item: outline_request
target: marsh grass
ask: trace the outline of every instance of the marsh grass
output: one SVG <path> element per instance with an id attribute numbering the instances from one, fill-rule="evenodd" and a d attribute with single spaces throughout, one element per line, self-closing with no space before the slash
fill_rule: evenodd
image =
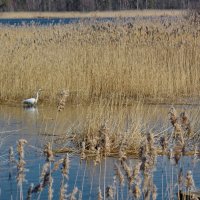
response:
<path id="1" fill-rule="evenodd" d="M 199 95 L 200 87 L 200 69 L 199 65 L 200 61 L 200 28 L 191 25 L 181 18 L 171 20 L 166 18 L 163 22 L 160 18 L 143 20 L 138 18 L 125 21 L 121 17 L 115 22 L 95 22 L 95 20 L 82 20 L 79 24 L 49 26 L 45 27 L 35 25 L 18 27 L 0 26 L 0 58 L 1 62 L 0 67 L 1 72 L 0 75 L 0 100 L 3 102 L 21 102 L 22 99 L 32 96 L 38 87 L 44 89 L 44 91 L 40 98 L 41 101 L 50 103 L 56 101 L 56 96 L 57 92 L 64 88 L 69 89 L 69 96 L 66 101 L 75 104 L 98 102 L 120 105 L 133 104 L 133 100 L 144 99 L 147 101 L 153 100 L 158 103 L 163 102 L 176 102 L 180 98 L 191 97 L 195 97 Z"/>

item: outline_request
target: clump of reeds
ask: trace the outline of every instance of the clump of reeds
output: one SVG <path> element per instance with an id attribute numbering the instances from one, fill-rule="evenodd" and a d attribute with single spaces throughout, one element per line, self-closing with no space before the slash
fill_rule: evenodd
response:
<path id="1" fill-rule="evenodd" d="M 157 102 L 174 101 L 180 101 L 186 96 L 198 96 L 200 83 L 199 76 L 199 52 L 200 36 L 198 27 L 193 26 L 183 19 L 171 21 L 155 20 L 133 20 L 128 23 L 124 22 L 114 23 L 99 22 L 74 24 L 66 26 L 59 25 L 57 26 L 50 25 L 46 28 L 35 26 L 12 27 L 6 26 L 1 27 L 0 36 L 2 45 L 6 47 L 7 51 L 1 50 L 0 54 L 1 64 L 1 70 L 0 79 L 3 83 L 0 88 L 1 94 L 0 101 L 21 101 L 22 97 L 30 95 L 32 90 L 37 86 L 43 85 L 46 93 L 42 98 L 43 101 L 55 101 L 56 97 L 56 92 L 62 87 L 69 88 L 72 95 L 70 100 L 74 103 L 88 103 L 104 99 L 107 103 L 111 102 L 118 104 L 125 102 L 132 104 L 132 99 L 145 98 L 147 102 L 152 100 Z M 149 76 L 149 74 L 154 74 L 154 76 Z M 34 70 L 34 76 L 31 75 Z M 27 88 L 27 81 L 29 85 Z"/>
<path id="2" fill-rule="evenodd" d="M 66 102 L 66 99 L 69 95 L 69 90 L 64 90 L 60 93 L 59 94 L 57 108 L 59 112 L 63 110 L 65 106 Z"/>

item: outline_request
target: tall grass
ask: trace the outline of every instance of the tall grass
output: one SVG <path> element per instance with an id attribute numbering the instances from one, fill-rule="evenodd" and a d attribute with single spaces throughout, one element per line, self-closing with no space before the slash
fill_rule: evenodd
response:
<path id="1" fill-rule="evenodd" d="M 107 22 L 83 21 L 77 24 L 50 26 L 45 27 L 33 25 L 31 26 L 14 27 L 0 26 L 0 71 L 0 101 L 20 101 L 24 98 L 29 97 L 36 89 L 40 88 L 44 89 L 41 100 L 51 102 L 55 100 L 57 92 L 64 88 L 69 89 L 69 96 L 68 100 L 76 104 L 85 102 L 88 103 L 102 100 L 116 104 L 127 104 L 131 103 L 133 99 L 145 98 L 146 100 L 153 99 L 158 102 L 162 102 L 166 100 L 171 101 L 178 97 L 198 96 L 200 89 L 200 31 L 199 27 L 192 26 L 184 20 L 175 18 L 172 20 L 142 20 L 140 19 L 124 21 L 120 19 L 116 22 L 112 23 Z"/>

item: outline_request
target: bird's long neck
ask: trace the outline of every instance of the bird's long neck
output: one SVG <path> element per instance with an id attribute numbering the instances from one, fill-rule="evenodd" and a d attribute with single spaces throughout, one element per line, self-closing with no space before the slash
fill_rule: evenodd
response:
<path id="1" fill-rule="evenodd" d="M 36 103 L 37 103 L 39 96 L 39 90 L 36 94 Z"/>

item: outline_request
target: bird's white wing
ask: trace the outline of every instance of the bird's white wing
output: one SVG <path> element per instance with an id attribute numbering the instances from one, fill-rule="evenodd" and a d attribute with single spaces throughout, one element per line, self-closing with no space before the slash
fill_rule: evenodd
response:
<path id="1" fill-rule="evenodd" d="M 29 99 L 23 100 L 23 103 L 28 104 L 34 104 L 36 102 L 35 98 L 31 98 Z"/>

